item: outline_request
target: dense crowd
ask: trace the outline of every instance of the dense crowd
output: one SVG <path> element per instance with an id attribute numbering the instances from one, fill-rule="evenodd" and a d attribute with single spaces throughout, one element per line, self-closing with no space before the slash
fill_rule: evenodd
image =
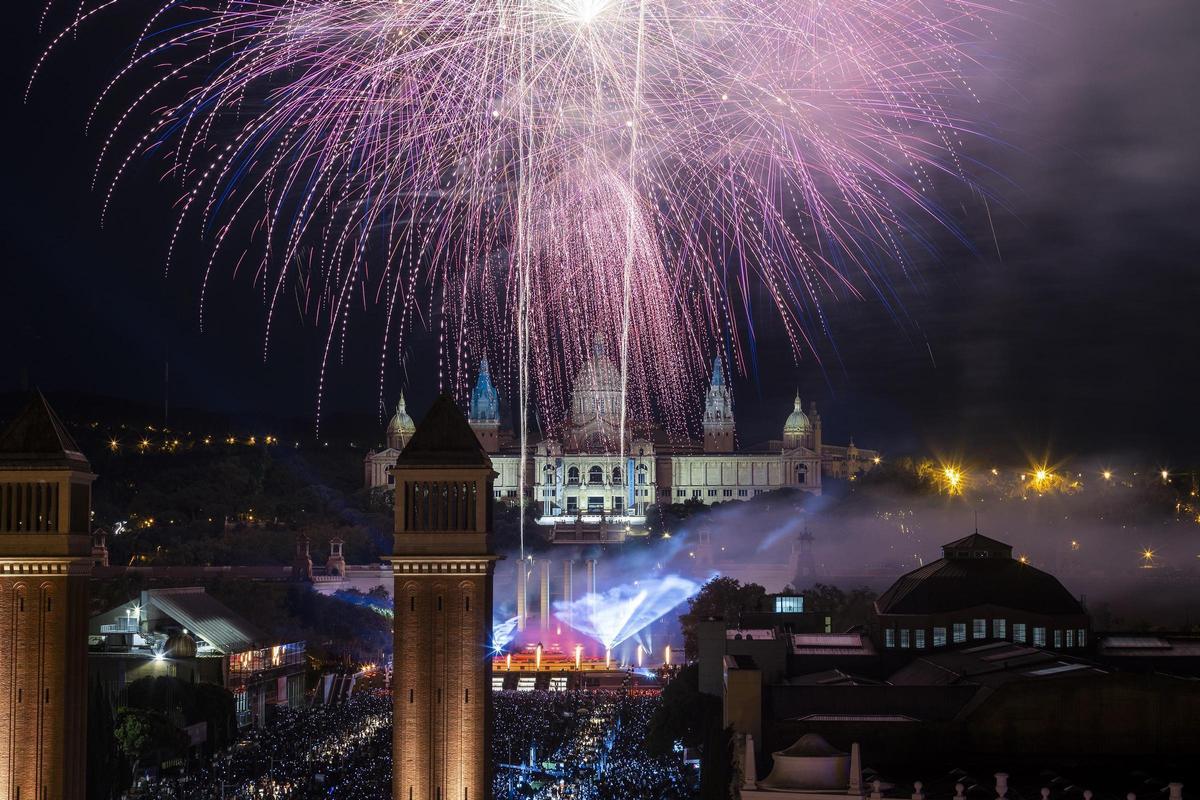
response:
<path id="1" fill-rule="evenodd" d="M 623 691 L 577 691 L 569 692 L 505 692 L 496 695 L 496 735 L 494 739 L 495 772 L 494 797 L 526 797 L 536 800 L 681 800 L 694 796 L 697 784 L 696 772 L 685 765 L 680 754 L 660 758 L 647 755 L 644 743 L 649 722 L 659 698 L 633 695 Z M 521 762 L 513 758 L 514 753 L 528 753 L 528 758 Z"/>
<path id="2" fill-rule="evenodd" d="M 606 691 L 496 692 L 495 696 L 494 797 L 539 800 L 682 800 L 694 795 L 695 775 L 678 754 L 663 759 L 646 755 L 644 744 L 647 724 L 659 699 Z M 141 796 L 179 800 L 274 800 L 278 798 L 341 798 L 357 800 L 383 800 L 390 797 L 391 765 L 391 699 L 384 693 L 359 694 L 346 704 L 279 711 L 266 727 L 246 730 L 235 746 L 184 775 L 164 777 L 138 789 Z"/>
<path id="3" fill-rule="evenodd" d="M 392 708 L 390 694 L 362 693 L 342 705 L 277 710 L 268 726 L 246 730 L 235 745 L 214 758 L 207 765 L 180 776 L 168 776 L 143 787 L 142 796 L 172 800 L 204 800 L 222 798 L 233 800 L 258 800 L 314 797 L 380 799 L 390 797 Z"/>

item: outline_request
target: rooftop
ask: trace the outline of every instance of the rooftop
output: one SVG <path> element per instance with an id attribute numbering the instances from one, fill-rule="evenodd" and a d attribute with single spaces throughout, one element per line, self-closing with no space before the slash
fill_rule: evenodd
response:
<path id="1" fill-rule="evenodd" d="M 416 427 L 415 431 L 397 460 L 397 466 L 458 466 L 491 468 L 491 462 L 462 412 L 452 398 L 443 394 L 436 399 L 428 412 Z"/>
<path id="2" fill-rule="evenodd" d="M 42 393 L 36 389 L 30 396 L 24 408 L 0 434 L 0 466 L 33 468 L 69 468 L 90 472 L 90 465 L 69 433 Z"/>
<path id="3" fill-rule="evenodd" d="M 903 575 L 875 602 L 879 614 L 926 614 L 951 612 L 987 605 L 995 605 L 1035 613 L 1080 615 L 1084 613 L 1082 605 L 1055 577 L 1011 557 L 1011 546 L 977 533 L 943 546 L 946 556 Z"/>

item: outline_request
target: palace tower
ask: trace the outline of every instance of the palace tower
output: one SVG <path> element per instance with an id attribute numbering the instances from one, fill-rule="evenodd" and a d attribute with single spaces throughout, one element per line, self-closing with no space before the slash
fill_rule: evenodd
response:
<path id="1" fill-rule="evenodd" d="M 92 472 L 89 464 L 39 391 L 32 396 L 23 411 L 0 436 L 0 800 L 74 800 L 84 797 L 86 772 L 87 582 L 91 564 L 90 512 Z"/>
<path id="2" fill-rule="evenodd" d="M 450 397 L 440 396 L 412 435 L 392 470 L 395 487 L 395 520 L 392 562 L 394 577 L 394 669 L 393 800 L 483 800 L 490 796 L 491 639 L 493 567 L 497 557 L 490 552 L 494 471 L 471 426 Z"/>

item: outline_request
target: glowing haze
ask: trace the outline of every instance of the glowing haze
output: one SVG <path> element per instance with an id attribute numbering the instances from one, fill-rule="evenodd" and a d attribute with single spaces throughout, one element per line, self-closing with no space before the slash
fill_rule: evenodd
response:
<path id="1" fill-rule="evenodd" d="M 987 17 L 1008 0 L 204 0 L 185 4 L 170 1 L 153 10 L 97 108 L 125 97 L 100 151 L 97 178 L 109 198 L 136 157 L 160 153 L 181 192 L 172 253 L 199 233 L 212 247 L 201 296 L 215 270 L 232 267 L 252 275 L 266 305 L 264 347 L 269 349 L 271 320 L 283 303 L 294 303 L 328 330 L 325 367 L 339 355 L 352 307 L 376 301 L 388 310 L 382 353 L 399 352 L 414 321 L 433 318 L 441 333 L 442 386 L 461 394 L 478 357 L 488 350 L 503 379 L 554 421 L 566 404 L 566 390 L 599 330 L 619 356 L 632 414 L 682 422 L 683 385 L 700 377 L 704 354 L 727 348 L 744 369 L 755 290 L 770 296 L 797 356 L 823 328 L 822 303 L 836 296 L 876 296 L 888 303 L 896 264 L 903 270 L 923 220 L 944 223 L 931 196 L 939 180 L 971 181 L 960 157 L 971 94 L 964 48 L 988 38 Z M 85 3 L 54 40 L 41 60 L 116 0 Z"/>
<path id="2" fill-rule="evenodd" d="M 676 608 L 699 592 L 701 583 L 673 574 L 660 577 L 652 577 L 613 587 L 602 593 L 589 594 L 570 603 L 559 601 L 554 603 L 556 619 L 570 624 L 578 631 L 594 639 L 609 649 L 615 648 Z"/>

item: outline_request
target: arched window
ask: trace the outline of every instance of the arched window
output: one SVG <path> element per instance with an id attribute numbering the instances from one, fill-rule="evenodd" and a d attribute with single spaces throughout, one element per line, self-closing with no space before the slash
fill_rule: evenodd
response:
<path id="1" fill-rule="evenodd" d="M 804 464 L 799 464 L 796 469 L 796 484 L 806 484 L 808 467 Z"/>
<path id="2" fill-rule="evenodd" d="M 602 467 L 598 465 L 594 465 L 589 470 L 589 484 L 598 485 L 603 483 L 603 471 Z"/>
<path id="3" fill-rule="evenodd" d="M 567 478 L 569 484 L 578 484 L 580 477 L 578 467 L 573 466 L 568 469 Z"/>
<path id="4" fill-rule="evenodd" d="M 622 482 L 622 473 L 620 467 L 613 467 L 612 472 L 611 480 L 614 485 L 620 485 Z"/>
<path id="5" fill-rule="evenodd" d="M 648 467 L 644 464 L 639 464 L 636 469 L 637 477 L 637 483 L 640 485 L 645 485 L 648 481 Z"/>

